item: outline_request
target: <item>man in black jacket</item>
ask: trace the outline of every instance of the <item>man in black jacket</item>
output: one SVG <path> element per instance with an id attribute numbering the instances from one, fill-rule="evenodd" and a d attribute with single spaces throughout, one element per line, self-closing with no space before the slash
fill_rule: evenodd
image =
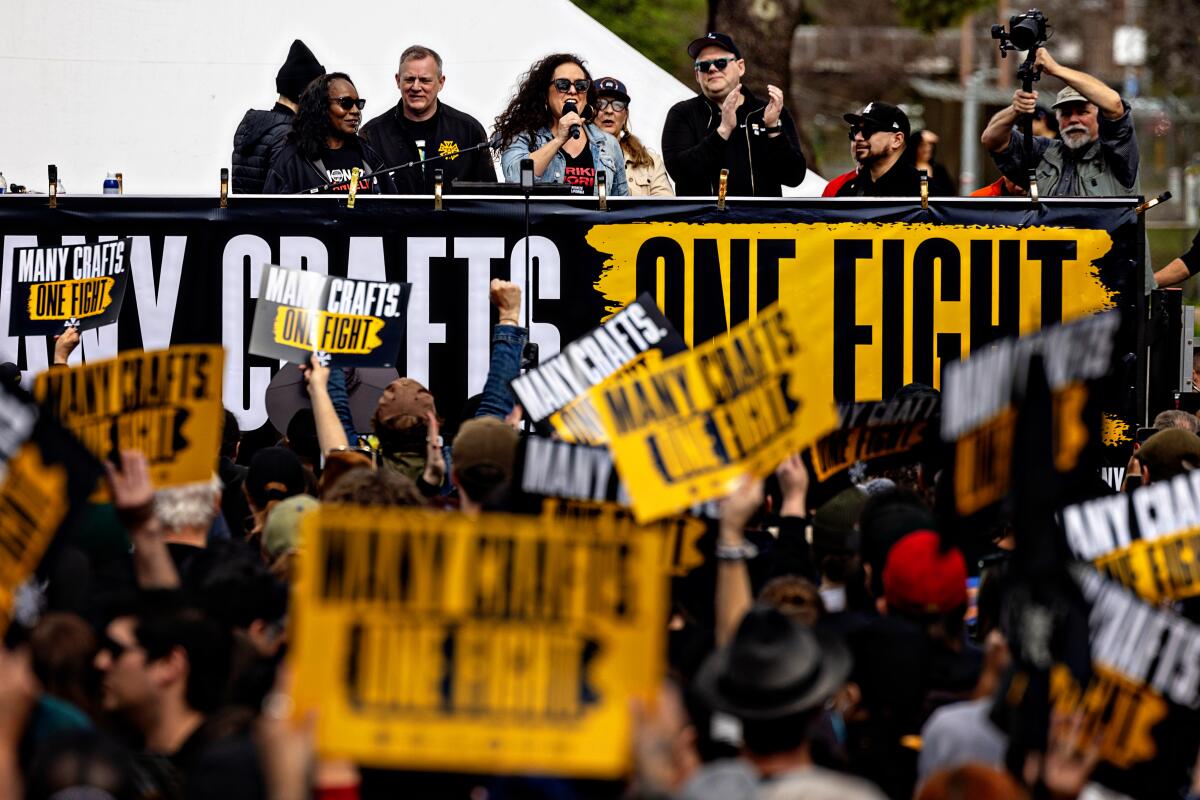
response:
<path id="1" fill-rule="evenodd" d="M 746 68 L 739 49 L 730 37 L 721 33 L 710 33 L 690 43 L 687 51 L 695 61 L 695 76 L 702 95 L 677 103 L 669 112 L 663 128 L 662 148 L 665 164 L 680 196 L 710 196 L 718 193 L 720 169 L 729 169 L 727 194 L 737 196 L 782 196 L 782 185 L 798 186 L 804 178 L 807 168 L 793 121 L 783 105 L 782 90 L 769 84 L 767 102 L 752 95 L 741 83 Z"/>
<path id="2" fill-rule="evenodd" d="M 857 174 L 838 189 L 836 196 L 849 197 L 920 196 L 920 179 L 918 171 L 910 161 L 901 158 L 905 151 L 910 133 L 910 122 L 902 109 L 890 104 L 876 101 L 867 104 L 859 114 L 843 114 L 844 118 L 850 125 L 849 135 L 853 146 L 853 155 L 859 166 Z"/>
<path id="3" fill-rule="evenodd" d="M 442 58 L 434 50 L 414 44 L 403 52 L 395 79 L 402 96 L 398 105 L 364 125 L 361 134 L 380 154 L 387 167 L 442 157 L 430 165 L 420 164 L 395 173 L 393 177 L 400 193 L 432 193 L 435 169 L 442 169 L 445 185 L 455 180 L 496 182 L 496 173 L 490 150 L 485 147 L 463 153 L 468 148 L 488 141 L 483 126 L 474 118 L 439 101 L 438 95 L 445 83 Z"/>
<path id="4" fill-rule="evenodd" d="M 251 109 L 246 112 L 235 133 L 232 157 L 231 192 L 236 193 L 258 194 L 262 192 L 271 162 L 282 148 L 298 106 L 298 98 L 311 80 L 325 73 L 325 69 L 302 41 L 297 39 L 292 43 L 287 59 L 275 77 L 278 95 L 275 106 L 269 111 Z"/>

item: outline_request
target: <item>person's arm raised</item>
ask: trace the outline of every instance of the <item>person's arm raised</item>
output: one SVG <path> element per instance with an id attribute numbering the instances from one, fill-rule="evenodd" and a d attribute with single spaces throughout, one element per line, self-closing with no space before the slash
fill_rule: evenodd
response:
<path id="1" fill-rule="evenodd" d="M 1003 153 L 1009 148 L 1012 137 L 1012 129 L 1023 114 L 1032 114 L 1036 109 L 1038 92 L 1025 92 L 1019 89 L 1014 93 L 1012 103 L 999 111 L 990 119 L 981 136 L 981 142 L 988 151 L 994 153 Z"/>
<path id="2" fill-rule="evenodd" d="M 1073 88 L 1096 106 L 1110 120 L 1120 119 L 1125 113 L 1125 108 L 1119 93 L 1097 78 L 1087 73 L 1064 66 L 1055 61 L 1048 51 L 1043 47 L 1038 50 L 1035 64 L 1042 67 L 1044 73 L 1060 79 Z"/>
<path id="3" fill-rule="evenodd" d="M 337 447 L 349 447 L 349 441 L 344 428 L 331 400 L 328 389 L 330 368 L 322 366 L 315 355 L 311 357 L 309 365 L 302 365 L 300 369 L 305 377 L 311 402 L 320 450 L 323 454 Z"/>
<path id="4" fill-rule="evenodd" d="M 718 560 L 715 599 L 715 643 L 718 648 L 731 641 L 740 622 L 753 603 L 753 595 L 747 562 L 756 552 L 754 545 L 745 538 L 744 529 L 763 501 L 764 489 L 763 481 L 744 476 L 721 502 L 719 529 L 716 548 Z"/>
<path id="5" fill-rule="evenodd" d="M 132 545 L 136 581 L 140 589 L 175 589 L 181 587 L 180 579 L 163 537 L 162 526 L 154 511 L 155 490 L 149 474 L 148 461 L 144 454 L 133 449 L 120 452 L 120 469 L 110 463 L 105 464 L 114 506 L 118 517 L 129 532 Z"/>

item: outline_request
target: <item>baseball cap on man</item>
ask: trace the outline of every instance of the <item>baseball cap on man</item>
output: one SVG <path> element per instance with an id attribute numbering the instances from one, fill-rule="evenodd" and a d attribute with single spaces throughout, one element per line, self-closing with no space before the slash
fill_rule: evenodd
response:
<path id="1" fill-rule="evenodd" d="M 497 417 L 484 416 L 472 419 L 462 424 L 452 443 L 451 456 L 454 470 L 466 470 L 476 466 L 487 466 L 497 469 L 507 478 L 511 477 L 516 449 L 519 438 L 517 431 Z"/>
<path id="2" fill-rule="evenodd" d="M 925 615 L 945 614 L 966 605 L 968 600 L 966 563 L 960 550 L 953 547 L 943 548 L 941 537 L 933 530 L 919 530 L 905 536 L 890 549 L 883 575 L 884 595 L 889 608 Z"/>
<path id="3" fill-rule="evenodd" d="M 692 58 L 696 58 L 700 51 L 707 47 L 720 47 L 730 52 L 738 59 L 742 58 L 740 50 L 729 35 L 717 32 L 710 32 L 692 41 L 688 46 L 687 51 Z"/>
<path id="4" fill-rule="evenodd" d="M 625 84 L 616 78 L 610 77 L 603 77 L 595 82 L 596 91 L 598 96 L 614 97 L 629 104 L 630 100 Z"/>
<path id="5" fill-rule="evenodd" d="M 1140 463 L 1147 467 L 1152 481 L 1166 480 L 1200 467 L 1200 436 L 1190 431 L 1179 428 L 1171 428 L 1154 434 L 1136 451 L 1136 456 Z"/>
<path id="6" fill-rule="evenodd" d="M 1057 109 L 1062 106 L 1074 103 L 1089 103 L 1090 101 L 1071 86 L 1067 86 L 1058 92 L 1055 101 L 1052 105 L 1052 108 Z"/>
<path id="7" fill-rule="evenodd" d="M 909 119 L 903 110 L 894 105 L 878 101 L 871 101 L 858 114 L 848 113 L 843 115 L 844 120 L 852 126 L 858 125 L 873 127 L 882 131 L 903 133 L 907 140 L 911 132 Z"/>

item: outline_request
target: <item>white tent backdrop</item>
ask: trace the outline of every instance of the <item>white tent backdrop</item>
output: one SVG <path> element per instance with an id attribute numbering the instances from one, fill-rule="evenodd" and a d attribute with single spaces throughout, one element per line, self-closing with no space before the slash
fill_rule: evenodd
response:
<path id="1" fill-rule="evenodd" d="M 409 44 L 422 43 L 443 55 L 447 79 L 441 99 L 479 118 L 487 130 L 510 97 L 518 77 L 539 57 L 555 51 L 575 52 L 586 61 L 593 76 L 615 75 L 629 86 L 633 130 L 657 150 L 667 109 L 694 93 L 567 0 L 462 0 L 452 3 L 374 0 L 338 5 L 319 0 L 0 0 L 6 24 L 0 26 L 0 59 L 8 88 L 7 112 L 0 116 L 0 170 L 8 180 L 44 192 L 47 164 L 56 163 L 67 194 L 100 193 L 106 172 L 122 171 L 127 194 L 216 194 L 220 168 L 229 166 L 233 132 L 247 108 L 270 108 L 275 98 L 274 77 L 294 37 L 304 40 L 327 70 L 349 72 L 367 103 L 363 120 L 372 119 L 399 101 L 394 79 L 400 52 Z M 818 194 L 824 182 L 813 174 L 797 193 Z"/>

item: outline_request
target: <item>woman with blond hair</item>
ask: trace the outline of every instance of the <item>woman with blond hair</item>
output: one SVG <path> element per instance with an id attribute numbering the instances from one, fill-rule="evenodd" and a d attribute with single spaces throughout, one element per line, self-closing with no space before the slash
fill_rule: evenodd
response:
<path id="1" fill-rule="evenodd" d="M 661 155 L 646 147 L 630 130 L 628 120 L 630 98 L 623 82 L 611 77 L 605 77 L 598 80 L 595 85 L 597 100 L 595 122 L 598 127 L 617 138 L 621 145 L 624 156 L 626 176 L 630 196 L 674 196 L 674 191 L 666 172 Z"/>

